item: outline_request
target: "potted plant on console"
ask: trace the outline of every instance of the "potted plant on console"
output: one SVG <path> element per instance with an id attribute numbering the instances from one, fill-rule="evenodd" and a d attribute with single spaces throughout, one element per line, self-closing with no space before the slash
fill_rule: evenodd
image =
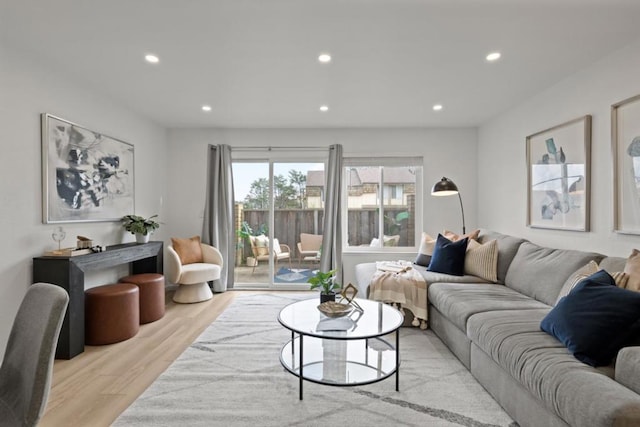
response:
<path id="1" fill-rule="evenodd" d="M 148 218 L 135 215 L 127 215 L 122 218 L 123 226 L 125 230 L 135 235 L 137 243 L 147 243 L 152 232 L 159 228 L 160 224 L 154 220 L 158 215 L 154 215 Z"/>
<path id="2" fill-rule="evenodd" d="M 327 272 L 319 271 L 313 276 L 308 279 L 308 283 L 311 283 L 310 289 L 312 290 L 317 288 L 321 288 L 320 298 L 320 302 L 323 303 L 327 301 L 335 301 L 335 290 L 340 288 L 340 284 L 335 282 L 335 276 L 336 270 L 331 270 Z"/>

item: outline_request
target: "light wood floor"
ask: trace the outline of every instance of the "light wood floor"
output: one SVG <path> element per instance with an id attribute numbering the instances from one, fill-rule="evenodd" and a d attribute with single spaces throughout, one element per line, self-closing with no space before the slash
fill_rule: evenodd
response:
<path id="1" fill-rule="evenodd" d="M 215 295 L 212 300 L 195 304 L 175 304 L 171 299 L 173 292 L 167 292 L 166 314 L 163 318 L 155 322 L 141 326 L 138 334 L 133 338 L 123 342 L 105 346 L 86 346 L 85 352 L 70 360 L 55 360 L 53 382 L 45 414 L 39 425 L 43 427 L 80 426 L 109 426 L 195 339 L 202 331 L 222 313 L 238 293 L 248 291 L 231 291 Z"/>

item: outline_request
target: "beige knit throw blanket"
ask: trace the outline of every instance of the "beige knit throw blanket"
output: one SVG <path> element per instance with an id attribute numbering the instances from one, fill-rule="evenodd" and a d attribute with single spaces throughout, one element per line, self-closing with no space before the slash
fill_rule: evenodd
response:
<path id="1" fill-rule="evenodd" d="M 414 317 L 413 325 L 426 329 L 428 316 L 427 313 L 427 284 L 424 278 L 419 272 L 412 268 L 409 262 L 397 261 L 399 262 L 378 262 L 376 271 L 373 276 L 369 289 L 369 299 L 390 303 L 394 303 L 399 305 L 401 309 L 408 309 L 413 313 Z"/>

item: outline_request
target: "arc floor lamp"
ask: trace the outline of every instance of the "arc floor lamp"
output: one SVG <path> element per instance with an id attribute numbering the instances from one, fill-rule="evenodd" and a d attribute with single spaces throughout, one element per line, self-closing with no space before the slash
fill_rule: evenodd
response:
<path id="1" fill-rule="evenodd" d="M 462 230 L 463 234 L 466 234 L 466 228 L 465 223 L 464 210 L 462 201 L 459 190 L 455 183 L 448 178 L 442 176 L 442 179 L 434 184 L 431 191 L 431 196 L 448 196 L 457 194 L 459 198 L 462 216 Z"/>

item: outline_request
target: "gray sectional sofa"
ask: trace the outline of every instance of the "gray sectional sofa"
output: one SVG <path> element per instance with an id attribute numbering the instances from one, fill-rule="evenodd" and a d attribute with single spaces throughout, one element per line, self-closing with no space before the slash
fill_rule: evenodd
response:
<path id="1" fill-rule="evenodd" d="M 609 272 L 624 270 L 625 259 L 572 250 L 560 250 L 541 247 L 523 239 L 494 232 L 483 230 L 479 238 L 480 243 L 498 239 L 498 284 L 491 284 L 473 276 L 452 276 L 426 271 L 425 267 L 414 267 L 423 273 L 428 284 L 429 326 L 505 410 L 522 426 L 640 426 L 640 347 L 626 347 L 620 351 L 614 364 L 606 367 L 594 368 L 579 361 L 555 338 L 540 330 L 540 322 L 552 308 L 564 283 L 576 271 L 593 259 Z M 366 294 L 376 263 L 356 265 L 356 277 L 359 290 Z"/>

